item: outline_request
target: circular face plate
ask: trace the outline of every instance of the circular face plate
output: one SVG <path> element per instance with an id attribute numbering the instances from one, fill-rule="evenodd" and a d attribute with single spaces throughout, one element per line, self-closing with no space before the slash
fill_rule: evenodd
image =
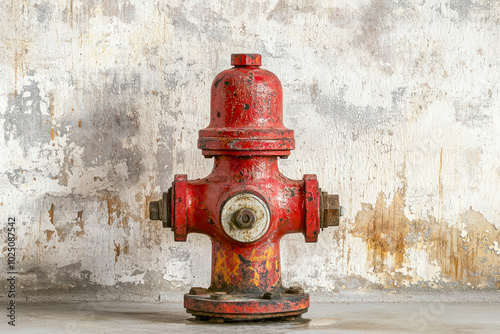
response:
<path id="1" fill-rule="evenodd" d="M 260 198 L 250 193 L 241 193 L 233 196 L 224 203 L 221 213 L 221 222 L 223 229 L 228 236 L 237 241 L 244 243 L 249 243 L 257 240 L 263 236 L 268 230 L 270 221 L 270 213 L 267 204 Z M 252 228 L 246 229 L 239 227 L 235 220 L 238 213 L 242 209 L 251 209 L 255 214 L 255 222 Z"/>

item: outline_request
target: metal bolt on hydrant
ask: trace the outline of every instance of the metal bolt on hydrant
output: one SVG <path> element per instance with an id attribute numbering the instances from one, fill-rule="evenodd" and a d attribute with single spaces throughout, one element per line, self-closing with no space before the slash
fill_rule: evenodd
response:
<path id="1" fill-rule="evenodd" d="M 208 127 L 199 131 L 198 146 L 206 158 L 214 158 L 214 166 L 210 175 L 204 179 L 188 180 L 186 175 L 175 175 L 172 187 L 162 195 L 162 200 L 150 202 L 150 219 L 163 221 L 163 226 L 173 229 L 175 241 L 186 241 L 188 233 L 200 233 L 210 236 L 212 243 L 212 259 L 211 284 L 208 288 L 194 287 L 184 297 L 184 308 L 198 319 L 219 322 L 230 320 L 252 320 L 270 318 L 294 319 L 308 310 L 309 297 L 300 286 L 283 287 L 281 281 L 280 258 L 280 239 L 288 233 L 303 233 L 307 242 L 316 242 L 321 228 L 338 225 L 341 212 L 338 195 L 330 195 L 320 190 L 316 175 L 304 175 L 303 180 L 291 180 L 282 175 L 278 168 L 278 158 L 286 158 L 295 147 L 294 132 L 283 125 L 282 88 L 280 81 L 273 73 L 260 68 L 261 56 L 257 54 L 233 54 L 230 62 L 234 67 L 218 74 L 211 87 L 211 118 Z"/>

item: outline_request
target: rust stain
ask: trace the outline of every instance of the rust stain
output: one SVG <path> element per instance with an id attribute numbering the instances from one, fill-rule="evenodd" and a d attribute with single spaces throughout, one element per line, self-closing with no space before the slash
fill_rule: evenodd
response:
<path id="1" fill-rule="evenodd" d="M 115 249 L 114 247 L 115 255 L 115 262 L 116 264 L 120 255 L 121 255 L 120 244 L 114 243 Z"/>
<path id="2" fill-rule="evenodd" d="M 494 241 L 500 241 L 500 232 L 493 224 L 489 223 L 482 214 L 469 208 L 462 216 L 462 221 L 466 227 L 467 235 L 461 238 L 461 231 L 455 227 L 448 227 L 447 224 L 439 224 L 440 228 L 435 231 L 431 236 L 430 241 L 430 259 L 437 262 L 441 268 L 443 275 L 450 278 L 455 281 L 472 284 L 474 286 L 479 286 L 489 281 L 496 281 L 500 280 L 500 256 L 496 254 L 492 246 Z"/>
<path id="3" fill-rule="evenodd" d="M 70 25 L 72 30 L 73 28 L 73 0 L 70 0 L 70 7 L 69 5 L 70 9 L 69 11 L 70 19 Z"/>
<path id="4" fill-rule="evenodd" d="M 45 230 L 47 241 L 50 241 L 55 231 L 47 230 Z"/>
<path id="5" fill-rule="evenodd" d="M 368 251 L 368 262 L 373 268 L 375 273 L 383 273 L 384 271 L 398 269 L 402 268 L 405 257 L 405 238 L 410 231 L 411 225 L 409 221 L 402 210 L 404 206 L 403 191 L 401 190 L 395 195 L 391 204 L 386 208 L 384 194 L 380 192 L 375 207 L 363 203 L 363 209 L 357 214 L 355 228 L 352 232 L 354 236 L 363 238 L 366 243 Z M 388 256 L 392 256 L 395 263 L 395 268 L 388 268 L 385 263 Z"/>
<path id="6" fill-rule="evenodd" d="M 128 227 L 128 222 L 129 216 L 124 210 L 125 205 L 119 198 L 117 195 L 112 195 L 108 194 L 106 197 L 107 208 L 108 214 L 108 225 L 114 224 L 115 216 L 118 221 L 118 227 L 122 227 L 124 228 Z"/>
<path id="7" fill-rule="evenodd" d="M 384 287 L 397 287 L 402 286 L 405 280 L 410 282 L 423 281 L 413 274 L 404 274 L 397 270 L 411 264 L 407 250 L 411 248 L 425 250 L 429 258 L 428 262 L 437 264 L 441 270 L 441 278 L 438 284 L 444 284 L 448 282 L 456 282 L 466 286 L 482 287 L 486 284 L 495 285 L 500 278 L 500 256 L 496 254 L 492 246 L 494 242 L 500 240 L 500 232 L 479 213 L 471 208 L 462 215 L 461 223 L 465 224 L 466 236 L 462 237 L 460 229 L 431 216 L 424 220 L 409 220 L 404 213 L 405 203 L 405 189 L 400 189 L 395 195 L 391 203 L 387 206 L 385 195 L 380 193 L 375 205 L 363 204 L 362 209 L 356 216 L 354 225 L 351 230 L 352 235 L 363 239 L 366 245 L 368 266 L 373 268 L 373 272 L 379 277 Z"/>
<path id="8" fill-rule="evenodd" d="M 50 219 L 51 224 L 54 225 L 54 205 L 52 202 L 50 209 L 48 211 Z"/>
<path id="9" fill-rule="evenodd" d="M 77 214 L 77 220 L 76 218 L 77 223 L 81 230 L 76 232 L 76 236 L 78 237 L 83 235 L 85 234 L 84 227 L 84 222 L 82 218 L 83 216 L 83 210 L 79 210 Z"/>
<path id="10" fill-rule="evenodd" d="M 112 225 L 113 221 L 112 220 L 112 206 L 108 197 L 107 202 L 108 219 L 108 225 Z"/>
<path id="11" fill-rule="evenodd" d="M 53 123 L 54 121 L 54 98 L 53 94 L 50 94 L 49 98 L 49 102 L 50 116 L 52 120 Z M 55 129 L 54 126 L 52 126 L 50 132 L 51 130 L 51 140 L 53 141 L 55 137 L 56 133 L 57 134 Z"/>
<path id="12" fill-rule="evenodd" d="M 78 122 L 78 127 L 81 128 L 82 124 L 81 119 L 79 119 Z"/>
<path id="13" fill-rule="evenodd" d="M 52 119 L 54 116 L 54 96 L 55 95 L 51 94 L 49 96 L 49 107 Z"/>
<path id="14" fill-rule="evenodd" d="M 248 254 L 243 255 L 236 252 L 231 253 L 220 249 L 212 255 L 215 264 L 212 275 L 218 277 L 219 281 L 230 286 L 237 286 L 241 288 L 249 289 L 256 288 L 264 284 L 261 282 L 268 280 L 271 273 L 276 273 L 279 269 L 279 254 L 276 255 L 274 247 L 269 247 L 266 251 L 262 253 L 254 249 Z M 244 276 L 244 282 L 236 283 Z M 249 263 L 253 263 L 250 267 Z M 266 270 L 258 270 L 260 268 Z"/>
<path id="15" fill-rule="evenodd" d="M 442 177 L 443 159 L 443 149 L 441 148 L 440 152 L 440 156 L 439 175 L 439 185 L 438 187 L 439 191 L 439 195 L 438 214 L 438 219 L 440 223 L 442 219 L 443 205 L 443 181 Z"/>
<path id="16" fill-rule="evenodd" d="M 136 195 L 136 202 L 142 203 L 141 204 L 142 212 L 142 217 L 149 217 L 149 204 L 151 200 L 151 196 L 149 195 L 144 195 L 140 192 L 139 191 Z M 141 200 L 140 196 L 144 196 L 144 198 L 145 199 Z M 145 219 L 141 219 L 142 222 Z"/>
<path id="17" fill-rule="evenodd" d="M 123 249 L 123 254 L 129 254 L 129 246 L 128 244 L 124 246 Z"/>

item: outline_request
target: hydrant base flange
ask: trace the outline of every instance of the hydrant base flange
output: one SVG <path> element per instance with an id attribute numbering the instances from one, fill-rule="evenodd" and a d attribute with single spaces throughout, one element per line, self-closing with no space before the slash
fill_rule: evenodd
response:
<path id="1" fill-rule="evenodd" d="M 242 321 L 251 320 L 274 319 L 279 318 L 292 319 L 299 316 L 307 311 L 309 306 L 309 294 L 294 295 L 288 294 L 281 295 L 278 299 L 271 300 L 262 298 L 262 296 L 242 295 L 229 296 L 229 299 L 219 300 L 212 299 L 210 294 L 198 295 L 184 294 L 184 306 L 187 312 L 202 320 L 215 320 L 219 319 L 227 321 Z"/>

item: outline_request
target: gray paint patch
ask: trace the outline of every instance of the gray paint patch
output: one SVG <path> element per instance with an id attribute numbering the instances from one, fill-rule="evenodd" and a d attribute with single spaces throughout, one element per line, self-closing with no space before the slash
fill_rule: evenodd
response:
<path id="1" fill-rule="evenodd" d="M 36 279 L 39 283 L 46 283 L 49 279 L 49 277 L 46 271 L 43 267 L 39 266 L 31 266 L 30 268 L 19 273 L 22 278 L 24 276 L 35 275 Z"/>
<path id="2" fill-rule="evenodd" d="M 319 94 L 314 84 L 310 88 L 312 101 L 317 101 L 319 113 L 331 120 L 327 123 L 334 125 L 338 121 L 342 122 L 350 127 L 355 126 L 361 132 L 365 132 L 382 126 L 392 122 L 403 122 L 404 118 L 402 113 L 400 104 L 407 88 L 402 87 L 391 93 L 392 97 L 392 101 L 391 108 L 375 107 L 370 106 L 362 107 L 346 103 L 345 98 L 345 94 L 348 88 L 345 86 L 341 88 L 336 96 L 324 96 Z"/>
<path id="3" fill-rule="evenodd" d="M 452 0 L 449 4 L 450 9 L 455 10 L 459 15 L 462 20 L 471 19 L 471 15 L 474 11 L 479 10 L 483 11 L 492 9 L 495 5 L 495 1 L 488 0 L 484 1 L 464 0 Z"/>
<path id="4" fill-rule="evenodd" d="M 189 252 L 189 250 L 179 247 L 173 247 L 173 246 L 168 248 L 171 254 L 172 258 L 182 261 L 188 261 L 191 256 Z"/>
<path id="5" fill-rule="evenodd" d="M 223 15 L 206 8 L 202 3 L 191 10 L 190 15 L 198 20 L 198 24 L 193 23 L 186 14 L 187 12 L 184 6 L 176 7 L 171 7 L 167 5 L 170 19 L 176 30 L 184 36 L 188 37 L 205 36 L 211 40 L 218 41 L 224 41 L 231 38 L 231 28 L 229 20 L 223 17 Z"/>
<path id="6" fill-rule="evenodd" d="M 131 73 L 130 77 L 119 77 L 117 71 L 108 71 L 104 73 L 104 77 L 113 77 L 111 84 L 106 86 L 106 91 L 113 94 L 120 94 L 120 93 L 128 90 L 134 93 L 140 92 L 141 84 L 141 77 L 140 73 L 135 72 Z"/>
<path id="7" fill-rule="evenodd" d="M 40 90 L 37 82 L 32 81 L 29 85 L 24 85 L 23 90 L 16 95 L 12 93 L 9 97 L 7 108 L 4 115 L 4 137 L 6 142 L 13 140 L 18 140 L 26 157 L 30 148 L 37 147 L 50 143 L 51 137 L 51 127 L 48 121 L 50 113 L 46 110 L 42 110 L 42 98 L 40 94 Z M 49 103 L 44 104 L 49 108 Z"/>
<path id="8" fill-rule="evenodd" d="M 43 4 L 39 4 L 35 5 L 35 6 L 37 17 L 38 22 L 41 23 L 50 22 L 51 20 L 53 10 L 51 5 L 47 3 L 41 3 Z"/>
<path id="9" fill-rule="evenodd" d="M 473 101 L 469 101 L 465 102 L 454 101 L 455 115 L 455 120 L 469 127 L 479 127 L 487 124 L 492 117 L 484 112 L 488 111 L 491 104 L 490 100 L 477 100 Z"/>
<path id="10" fill-rule="evenodd" d="M 82 158 L 85 167 L 91 167 L 102 166 L 109 162 L 112 166 L 117 166 L 120 162 L 125 162 L 127 167 L 128 182 L 133 183 L 137 182 L 143 168 L 142 154 L 142 150 L 140 146 L 125 147 L 124 144 L 133 137 L 138 135 L 140 128 L 140 116 L 139 111 L 134 108 L 132 103 L 125 101 L 119 96 L 114 97 L 109 95 L 107 96 L 102 96 L 95 106 L 92 113 L 86 118 L 82 119 L 82 127 L 75 131 L 70 135 L 71 141 L 79 143 L 85 149 Z M 115 182 L 124 182 L 115 176 L 115 170 L 109 170 L 107 177 Z M 115 88 L 111 87 L 112 94 L 116 94 Z"/>
<path id="11" fill-rule="evenodd" d="M 281 23 L 292 23 L 295 15 L 302 14 L 315 12 L 316 10 L 315 6 L 306 2 L 305 3 L 295 2 L 290 3 L 284 0 L 279 0 L 267 16 L 266 19 L 269 20 L 274 20 Z"/>

